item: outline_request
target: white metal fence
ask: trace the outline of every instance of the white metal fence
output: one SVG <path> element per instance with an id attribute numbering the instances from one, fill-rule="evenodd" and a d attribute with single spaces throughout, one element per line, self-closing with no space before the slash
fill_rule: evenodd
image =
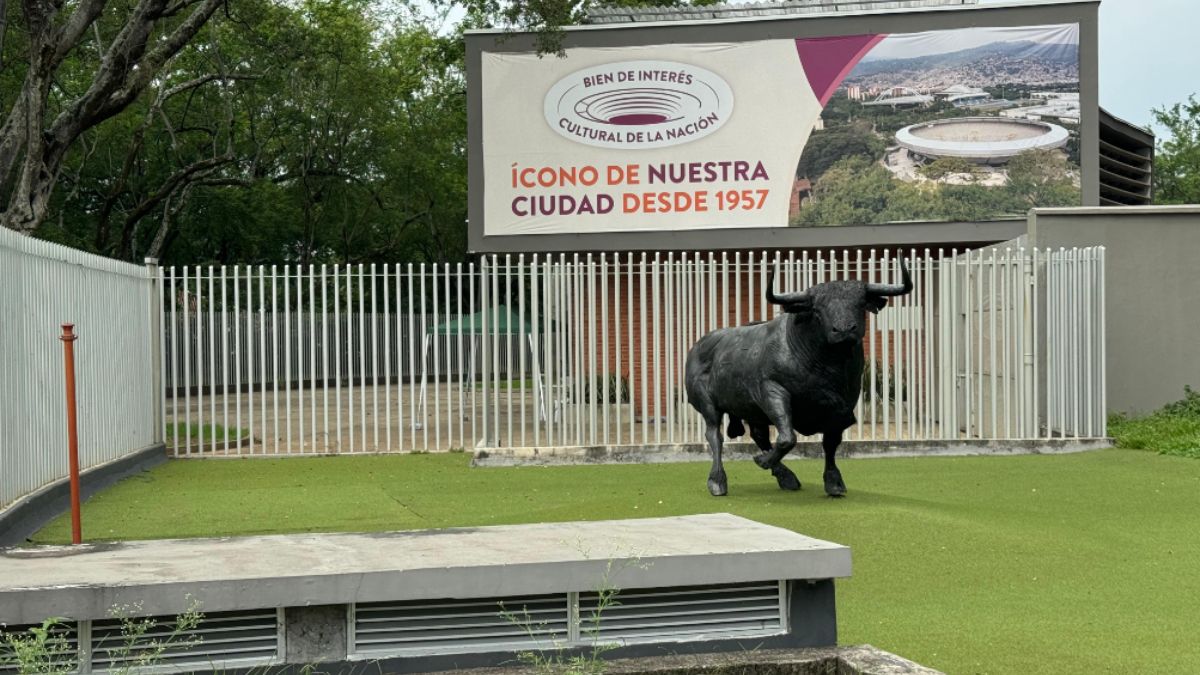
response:
<path id="1" fill-rule="evenodd" d="M 197 435 L 175 449 L 183 455 L 345 453 L 453 449 L 485 445 L 534 447 L 702 442 L 703 425 L 687 402 L 681 379 L 687 351 L 699 336 L 717 328 L 772 318 L 778 310 L 762 300 L 769 267 L 779 266 L 778 288 L 795 291 L 826 280 L 898 281 L 899 269 L 895 255 L 862 250 L 831 253 L 659 254 L 488 256 L 475 265 L 294 266 L 166 269 L 161 274 L 165 422 Z M 906 251 L 916 289 L 868 320 L 864 393 L 848 438 L 870 440 L 924 439 L 981 440 L 1103 436 L 1105 432 L 1103 349 L 1103 249 L 1048 251 L 994 248 L 983 251 Z"/>
<path id="2" fill-rule="evenodd" d="M 63 346 L 59 338 L 62 323 L 74 323 L 79 340 L 75 343 L 80 465 L 84 470 L 154 444 L 158 435 L 154 345 L 157 335 L 153 274 L 142 268 L 22 236 L 0 227 L 0 508 L 68 474 Z"/>

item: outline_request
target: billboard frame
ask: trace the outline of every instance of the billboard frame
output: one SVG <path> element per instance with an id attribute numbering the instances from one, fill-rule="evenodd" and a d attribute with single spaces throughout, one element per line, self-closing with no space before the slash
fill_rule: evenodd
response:
<path id="1" fill-rule="evenodd" d="M 979 27 L 1012 27 L 1072 23 L 1079 24 L 1080 135 L 1081 207 L 1099 206 L 1099 199 L 1098 0 L 1056 0 L 1052 2 L 913 8 L 839 13 L 760 16 L 690 21 L 611 23 L 565 27 L 563 48 L 606 48 L 649 45 L 789 39 L 873 33 L 895 34 Z M 535 52 L 533 33 L 498 30 L 479 30 L 466 33 L 468 148 L 468 249 L 472 254 L 487 253 L 693 249 L 708 250 L 764 248 L 830 248 L 918 244 L 992 242 L 1025 233 L 1025 217 L 973 222 L 930 222 L 818 227 L 709 228 L 686 231 L 618 232 L 484 236 L 484 180 L 482 134 L 483 108 L 481 74 L 483 52 Z"/>

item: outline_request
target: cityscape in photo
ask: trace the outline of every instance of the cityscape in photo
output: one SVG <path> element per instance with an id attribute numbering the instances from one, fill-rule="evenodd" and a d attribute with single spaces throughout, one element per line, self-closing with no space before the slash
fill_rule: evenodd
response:
<path id="1" fill-rule="evenodd" d="M 844 79 L 826 105 L 797 166 L 789 215 L 791 226 L 822 226 L 923 221 L 977 221 L 1024 216 L 1031 207 L 1078 206 L 1081 202 L 1079 150 L 1080 106 L 1078 24 L 1009 28 L 972 28 L 886 36 L 873 46 Z"/>

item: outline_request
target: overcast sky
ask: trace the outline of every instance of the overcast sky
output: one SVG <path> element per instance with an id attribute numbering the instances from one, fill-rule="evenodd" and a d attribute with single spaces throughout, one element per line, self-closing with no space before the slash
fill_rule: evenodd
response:
<path id="1" fill-rule="evenodd" d="M 1151 109 L 1186 100 L 1189 94 L 1200 92 L 1200 42 L 1196 30 L 1200 23 L 1200 3 L 1195 0 L 1103 0 L 1100 11 L 1100 104 L 1114 115 L 1146 127 L 1152 123 Z M 980 0 L 986 4 L 1006 0 Z"/>
<path id="2" fill-rule="evenodd" d="M 1078 28 L 1077 24 L 1031 27 L 991 28 L 984 27 L 949 31 L 934 31 L 922 33 L 892 35 L 880 42 L 862 61 L 867 62 L 876 60 L 919 57 L 970 49 L 999 42 L 1025 42 L 1059 44 L 1078 44 Z"/>

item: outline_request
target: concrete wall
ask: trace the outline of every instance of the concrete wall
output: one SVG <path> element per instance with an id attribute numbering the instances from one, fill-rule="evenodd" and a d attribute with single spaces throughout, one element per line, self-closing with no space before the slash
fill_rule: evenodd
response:
<path id="1" fill-rule="evenodd" d="M 1200 388 L 1200 361 L 1196 354 L 1197 338 L 1200 334 L 1200 308 L 1195 304 L 1200 286 L 1200 206 L 1124 207 L 1033 210 L 1029 217 L 1029 241 L 1036 247 L 1106 246 L 1107 394 L 1110 411 L 1145 412 L 1182 398 L 1185 384 Z"/>

